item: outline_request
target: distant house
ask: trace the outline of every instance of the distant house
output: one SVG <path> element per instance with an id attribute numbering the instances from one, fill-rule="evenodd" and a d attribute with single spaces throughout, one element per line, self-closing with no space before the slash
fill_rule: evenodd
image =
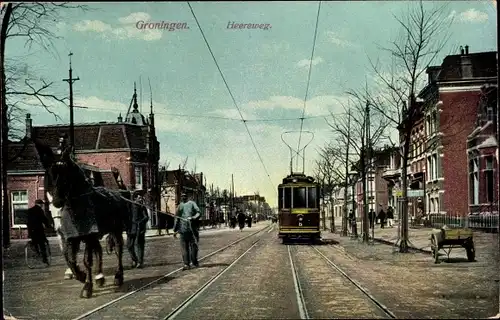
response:
<path id="1" fill-rule="evenodd" d="M 197 204 L 201 211 L 201 221 L 202 219 L 204 224 L 208 218 L 206 212 L 206 202 L 205 198 L 206 194 L 206 188 L 203 182 L 203 173 L 198 173 L 194 174 L 180 168 L 176 170 L 162 170 L 159 172 L 160 192 L 161 198 L 160 211 L 175 214 L 177 206 L 180 202 L 181 194 L 185 192 L 187 196 L 192 196 L 194 200 Z"/>

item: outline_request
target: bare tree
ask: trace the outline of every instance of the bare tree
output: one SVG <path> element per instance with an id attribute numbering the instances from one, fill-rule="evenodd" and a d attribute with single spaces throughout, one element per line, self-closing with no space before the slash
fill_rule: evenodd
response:
<path id="1" fill-rule="evenodd" d="M 2 227 L 4 246 L 8 246 L 10 242 L 10 228 L 9 207 L 7 189 L 7 172 L 6 165 L 9 159 L 7 159 L 9 138 L 9 117 L 13 119 L 14 111 L 18 105 L 14 97 L 18 97 L 36 99 L 45 109 L 50 111 L 45 99 L 63 103 L 63 99 L 47 92 L 51 83 L 40 79 L 41 84 L 37 86 L 36 81 L 28 78 L 24 79 L 24 89 L 20 89 L 11 73 L 7 79 L 7 73 L 13 69 L 6 70 L 5 52 L 7 40 L 13 38 L 25 39 L 29 50 L 34 43 L 47 50 L 53 49 L 52 41 L 57 37 L 50 26 L 55 24 L 59 21 L 61 9 L 78 8 L 87 9 L 87 6 L 76 5 L 65 3 L 12 3 L 1 5 L 0 12 L 1 19 L 0 40 L 0 106 L 1 153 L 0 160 L 2 164 L 1 176 L 2 184 L 2 213 L 4 223 Z M 13 110 L 9 110 L 9 104 Z"/>
<path id="2" fill-rule="evenodd" d="M 402 183 L 402 198 L 403 202 L 401 216 L 402 224 L 400 238 L 400 252 L 409 252 L 408 211 L 408 201 L 407 192 L 408 186 L 407 167 L 411 157 L 412 131 L 416 123 L 421 117 L 422 105 L 417 102 L 416 95 L 424 85 L 424 73 L 444 48 L 449 38 L 448 28 L 452 21 L 446 14 L 445 10 L 446 6 L 441 6 L 430 9 L 425 9 L 422 1 L 410 7 L 403 18 L 395 17 L 401 28 L 401 36 L 392 42 L 388 48 L 381 48 L 392 56 L 392 63 L 389 70 L 383 70 L 378 63 L 371 62 L 372 68 L 382 85 L 382 92 L 376 99 L 374 95 L 364 94 L 365 98 L 369 99 L 373 106 L 388 119 L 395 124 L 400 132 L 402 163 L 401 171 Z M 359 97 L 359 93 L 353 95 Z"/>
<path id="3" fill-rule="evenodd" d="M 370 108 L 371 104 L 364 100 L 357 97 L 351 96 L 347 106 L 343 105 L 345 111 L 343 115 L 332 115 L 333 120 L 328 122 L 337 138 L 340 145 L 349 146 L 344 155 L 345 157 L 343 161 L 345 165 L 343 175 L 344 184 L 347 188 L 347 174 L 352 156 L 359 159 L 358 171 L 361 175 L 363 187 L 363 206 L 364 210 L 363 219 L 363 242 L 369 242 L 369 235 L 367 189 L 367 176 L 373 161 L 371 154 L 374 148 L 387 139 L 387 132 L 389 120 L 385 118 L 383 114 L 376 109 Z M 345 205 L 345 211 L 347 211 L 347 206 Z"/>

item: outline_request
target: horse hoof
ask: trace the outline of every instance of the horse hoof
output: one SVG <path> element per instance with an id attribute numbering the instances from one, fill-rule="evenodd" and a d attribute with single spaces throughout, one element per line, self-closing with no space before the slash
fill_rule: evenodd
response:
<path id="1" fill-rule="evenodd" d="M 103 287 L 105 283 L 105 278 L 103 277 L 104 278 L 96 279 L 96 281 L 95 281 L 97 286 L 99 287 Z"/>
<path id="2" fill-rule="evenodd" d="M 90 284 L 86 283 L 83 289 L 82 289 L 80 297 L 83 298 L 87 298 L 85 299 L 91 298 L 93 293 L 92 284 Z"/>
<path id="3" fill-rule="evenodd" d="M 115 276 L 114 280 L 114 284 L 115 286 L 119 286 L 123 285 L 124 280 L 123 277 L 124 276 Z"/>

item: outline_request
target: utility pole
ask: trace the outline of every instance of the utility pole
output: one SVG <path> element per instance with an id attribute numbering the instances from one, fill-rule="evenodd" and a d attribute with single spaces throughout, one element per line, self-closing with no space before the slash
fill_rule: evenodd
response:
<path id="1" fill-rule="evenodd" d="M 72 154 L 74 155 L 75 148 L 74 137 L 74 110 L 73 110 L 75 106 L 73 104 L 73 83 L 81 79 L 79 77 L 75 78 L 72 77 L 72 68 L 71 57 L 73 54 L 71 51 L 68 56 L 69 56 L 69 79 L 64 79 L 62 80 L 69 83 L 70 96 L 69 94 L 70 106 L 69 104 L 70 112 L 70 125 L 69 132 L 70 146 Z"/>
<path id="2" fill-rule="evenodd" d="M 367 101 L 365 108 L 365 115 L 366 117 L 364 135 L 364 145 L 362 148 L 362 160 L 363 192 L 363 200 L 364 204 L 363 221 L 362 230 L 363 228 L 363 236 L 362 241 L 368 243 L 369 241 L 369 224 L 368 213 L 367 190 L 367 173 L 369 169 L 368 157 L 370 144 L 369 139 L 370 141 L 369 133 L 370 119 L 369 104 Z"/>
<path id="3" fill-rule="evenodd" d="M 231 178 L 231 213 L 233 209 L 234 211 L 234 176 L 232 173 Z"/>

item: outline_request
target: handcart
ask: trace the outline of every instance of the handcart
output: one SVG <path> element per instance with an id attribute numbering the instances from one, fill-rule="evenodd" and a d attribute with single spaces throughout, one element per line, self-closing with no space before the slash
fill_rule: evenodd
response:
<path id="1" fill-rule="evenodd" d="M 451 229 L 444 225 L 441 229 L 433 229 L 430 236 L 431 245 L 431 249 L 434 259 L 435 263 L 439 263 L 439 251 L 442 250 L 447 254 L 447 258 L 449 261 L 449 256 L 453 248 L 457 248 L 461 247 L 465 249 L 468 261 L 471 262 L 475 261 L 475 250 L 473 238 L 473 230 L 466 228 Z"/>

